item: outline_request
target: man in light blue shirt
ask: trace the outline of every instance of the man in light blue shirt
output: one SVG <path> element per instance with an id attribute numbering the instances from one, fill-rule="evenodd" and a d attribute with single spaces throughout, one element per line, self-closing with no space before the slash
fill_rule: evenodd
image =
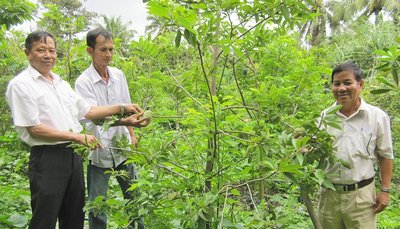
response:
<path id="1" fill-rule="evenodd" d="M 88 32 L 87 37 L 87 51 L 92 59 L 92 64 L 77 79 L 75 85 L 75 89 L 90 105 L 127 104 L 131 103 L 127 81 L 123 72 L 116 68 L 108 66 L 112 59 L 114 48 L 113 41 L 111 33 L 102 28 L 98 28 Z M 136 169 L 134 164 L 125 164 L 127 158 L 115 149 L 115 138 L 121 139 L 125 138 L 132 144 L 137 145 L 137 140 L 133 128 L 123 126 L 111 127 L 104 131 L 101 126 L 97 126 L 92 122 L 87 123 L 87 130 L 99 139 L 103 147 L 90 152 L 87 178 L 89 201 L 93 201 L 99 196 L 107 196 L 108 185 L 110 177 L 110 174 L 106 172 L 112 169 L 119 171 L 126 171 L 129 178 L 125 179 L 121 177 L 116 177 L 125 199 L 133 199 L 132 192 L 127 191 L 131 184 L 132 180 L 137 179 Z M 91 211 L 89 214 L 89 227 L 92 229 L 105 229 L 107 224 L 107 218 L 105 214 L 101 213 L 95 216 Z M 137 223 L 140 228 L 144 228 L 143 223 L 140 219 Z"/>

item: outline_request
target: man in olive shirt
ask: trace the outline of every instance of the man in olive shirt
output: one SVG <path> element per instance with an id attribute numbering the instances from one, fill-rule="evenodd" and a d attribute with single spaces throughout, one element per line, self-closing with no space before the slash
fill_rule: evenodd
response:
<path id="1" fill-rule="evenodd" d="M 357 65 L 351 62 L 347 62 L 334 68 L 332 74 L 332 91 L 336 101 L 334 105 L 342 105 L 341 109 L 336 113 L 341 122 L 341 130 L 327 126 L 327 132 L 334 136 L 334 148 L 338 157 L 349 164 L 350 168 L 344 166 L 339 163 L 329 165 L 326 169 L 328 179 L 333 183 L 336 190 L 321 189 L 319 208 L 319 218 L 323 229 L 340 229 L 344 228 L 365 229 L 376 229 L 376 214 L 384 210 L 388 205 L 392 170 L 393 152 L 390 125 L 390 120 L 387 114 L 377 107 L 367 104 L 360 96 L 364 83 L 362 71 Z M 375 174 L 374 166 L 378 162 L 381 181 L 380 191 L 376 195 L 374 178 Z"/>

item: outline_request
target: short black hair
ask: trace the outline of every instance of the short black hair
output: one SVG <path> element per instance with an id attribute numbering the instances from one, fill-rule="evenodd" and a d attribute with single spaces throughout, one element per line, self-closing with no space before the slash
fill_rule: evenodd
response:
<path id="1" fill-rule="evenodd" d="M 108 31 L 102 27 L 98 27 L 98 28 L 92 30 L 88 32 L 86 38 L 87 46 L 94 48 L 95 48 L 96 42 L 96 38 L 101 35 L 102 36 L 107 40 L 112 40 L 113 38 L 112 33 Z"/>
<path id="2" fill-rule="evenodd" d="M 46 38 L 49 37 L 54 41 L 55 45 L 56 48 L 57 44 L 56 40 L 53 35 L 48 32 L 44 31 L 35 31 L 31 33 L 27 36 L 27 37 L 25 41 L 25 48 L 30 51 L 32 48 L 34 42 L 38 42 L 39 41 L 44 40 L 44 43 L 46 43 Z"/>
<path id="3" fill-rule="evenodd" d="M 338 65 L 333 69 L 331 77 L 331 82 L 333 82 L 334 75 L 341 72 L 346 71 L 354 72 L 353 73 L 357 82 L 360 82 L 363 77 L 363 72 L 360 68 L 356 63 L 349 61 L 351 62 L 346 62 Z"/>

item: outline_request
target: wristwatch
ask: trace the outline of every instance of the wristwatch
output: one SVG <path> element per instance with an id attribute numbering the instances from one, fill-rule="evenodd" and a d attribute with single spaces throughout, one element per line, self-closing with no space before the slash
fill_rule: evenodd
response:
<path id="1" fill-rule="evenodd" d="M 382 192 L 390 193 L 390 188 L 386 188 L 382 187 L 381 189 L 381 193 Z"/>
<path id="2" fill-rule="evenodd" d="M 121 104 L 119 105 L 120 107 L 120 114 L 125 114 L 125 104 Z"/>

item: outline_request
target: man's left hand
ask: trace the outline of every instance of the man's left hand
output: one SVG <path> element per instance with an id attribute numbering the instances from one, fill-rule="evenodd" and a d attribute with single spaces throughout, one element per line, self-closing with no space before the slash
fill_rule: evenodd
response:
<path id="1" fill-rule="evenodd" d="M 126 104 L 122 105 L 124 106 L 125 113 L 129 113 L 134 114 L 142 113 L 144 111 L 136 104 Z"/>
<path id="2" fill-rule="evenodd" d="M 381 212 L 389 205 L 390 195 L 388 192 L 379 192 L 376 197 L 374 207 L 373 205 L 374 211 L 375 213 L 379 213 Z"/>
<path id="3" fill-rule="evenodd" d="M 140 128 L 143 127 L 147 126 L 150 122 L 150 119 L 146 118 L 141 118 L 143 114 L 143 112 L 135 114 L 133 114 L 130 116 L 125 118 L 121 118 L 119 122 L 121 124 L 127 126 L 131 126 Z"/>

